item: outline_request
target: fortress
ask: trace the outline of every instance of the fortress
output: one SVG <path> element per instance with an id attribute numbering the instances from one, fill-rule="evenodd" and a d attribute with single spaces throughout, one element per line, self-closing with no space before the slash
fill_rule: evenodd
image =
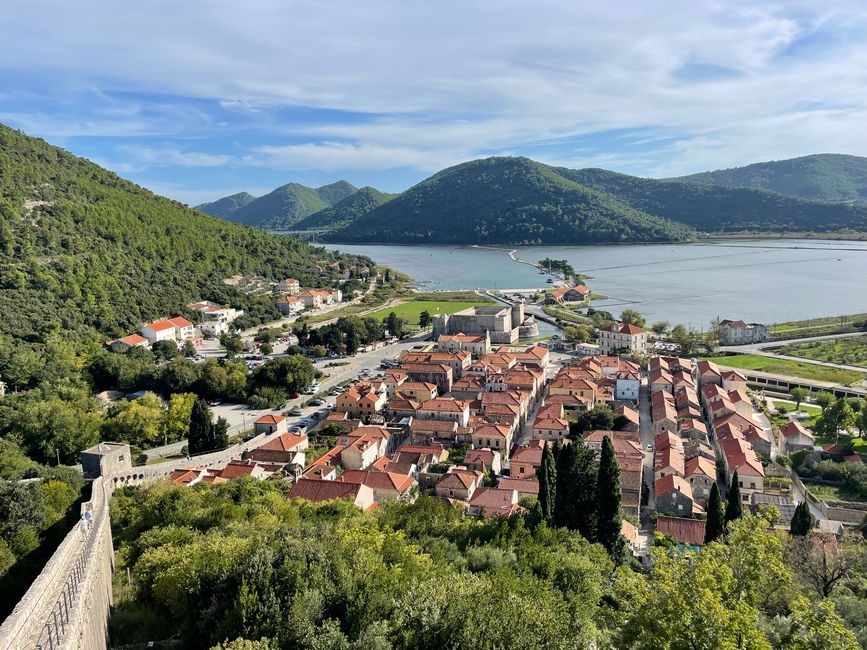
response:
<path id="1" fill-rule="evenodd" d="M 513 344 L 520 338 L 530 338 L 538 335 L 538 327 L 533 317 L 525 318 L 524 305 L 521 303 L 513 305 L 488 305 L 471 307 L 452 314 L 439 314 L 433 318 L 433 336 L 462 334 L 484 336 L 487 332 L 493 344 Z"/>

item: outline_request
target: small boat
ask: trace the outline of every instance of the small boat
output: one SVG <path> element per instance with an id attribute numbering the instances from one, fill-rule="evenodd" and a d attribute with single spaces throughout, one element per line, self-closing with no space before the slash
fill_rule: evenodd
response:
<path id="1" fill-rule="evenodd" d="M 547 283 L 549 283 L 553 284 L 554 282 L 553 278 L 548 278 Z"/>

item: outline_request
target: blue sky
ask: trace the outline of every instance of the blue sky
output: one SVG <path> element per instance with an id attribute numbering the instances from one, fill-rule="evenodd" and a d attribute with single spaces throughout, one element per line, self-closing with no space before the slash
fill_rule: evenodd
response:
<path id="1" fill-rule="evenodd" d="M 0 120 L 93 160 L 154 191 L 194 204 L 239 191 L 261 194 L 289 181 L 318 185 L 342 179 L 398 192 L 445 166 L 487 155 L 526 155 L 545 162 L 575 167 L 598 166 L 639 175 L 661 177 L 822 152 L 867 155 L 867 6 L 858 1 L 816 2 L 530 2 L 461 0 L 336 2 L 151 0 L 134 3 L 86 0 L 64 4 L 39 0 L 6 0 L 0 25 Z"/>

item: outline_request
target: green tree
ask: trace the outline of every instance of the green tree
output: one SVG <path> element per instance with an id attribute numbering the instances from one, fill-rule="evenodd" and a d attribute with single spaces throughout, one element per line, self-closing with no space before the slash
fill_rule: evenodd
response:
<path id="1" fill-rule="evenodd" d="M 690 354 L 695 346 L 696 344 L 696 337 L 695 333 L 688 330 L 685 326 L 679 324 L 674 326 L 669 335 L 669 340 L 680 346 L 682 354 Z"/>
<path id="2" fill-rule="evenodd" d="M 164 419 L 163 404 L 161 399 L 153 393 L 148 392 L 143 396 L 122 405 L 103 425 L 103 436 L 108 440 L 125 441 L 132 445 L 143 447 L 150 447 L 162 442 L 164 431 Z"/>
<path id="3" fill-rule="evenodd" d="M 313 347 L 312 352 L 315 357 L 321 358 L 327 356 L 327 350 L 323 345 L 318 345 Z"/>
<path id="4" fill-rule="evenodd" d="M 706 510 L 707 514 L 704 543 L 708 544 L 720 538 L 725 531 L 725 518 L 718 485 L 715 481 L 712 486 L 708 501 Z"/>
<path id="5" fill-rule="evenodd" d="M 796 406 L 796 410 L 800 410 L 801 404 L 807 399 L 808 393 L 804 388 L 798 387 L 793 387 L 789 392 L 790 398 L 795 402 Z"/>
<path id="6" fill-rule="evenodd" d="M 229 446 L 229 438 L 228 434 L 229 424 L 225 418 L 219 417 L 213 425 L 211 433 L 211 441 L 212 449 L 218 450 L 220 449 L 224 449 Z"/>
<path id="7" fill-rule="evenodd" d="M 641 327 L 645 327 L 646 323 L 645 319 L 638 311 L 627 308 L 622 311 L 620 318 L 621 322 Z"/>
<path id="8" fill-rule="evenodd" d="M 816 395 L 815 400 L 816 404 L 819 405 L 824 414 L 825 410 L 835 402 L 835 398 L 833 394 L 829 392 L 825 391 L 821 391 Z"/>
<path id="9" fill-rule="evenodd" d="M 814 521 L 809 509 L 809 506 L 806 500 L 797 504 L 790 526 L 790 534 L 794 536 L 807 536 L 814 525 Z"/>
<path id="10" fill-rule="evenodd" d="M 224 333 L 220 338 L 220 345 L 226 352 L 226 357 L 231 358 L 242 352 L 244 349 L 244 343 L 240 336 L 233 334 Z"/>
<path id="11" fill-rule="evenodd" d="M 609 436 L 604 436 L 600 455 L 596 493 L 596 529 L 597 539 L 618 563 L 622 558 L 625 550 L 625 541 L 621 533 L 622 522 L 620 469 L 616 457 L 613 444 Z"/>
<path id="12" fill-rule="evenodd" d="M 815 425 L 816 431 L 822 435 L 829 437 L 833 436 L 838 442 L 840 431 L 846 432 L 856 424 L 856 416 L 849 402 L 844 397 L 840 397 L 835 400 L 833 404 L 825 408 L 822 413 L 817 419 Z"/>
<path id="13" fill-rule="evenodd" d="M 385 328 L 389 331 L 390 335 L 399 338 L 403 338 L 405 327 L 405 322 L 403 318 L 397 316 L 395 312 L 390 312 L 385 321 Z"/>
<path id="14" fill-rule="evenodd" d="M 670 322 L 662 320 L 661 321 L 657 321 L 652 324 L 650 329 L 657 335 L 663 335 L 668 331 L 670 327 Z"/>
<path id="15" fill-rule="evenodd" d="M 185 340 L 181 348 L 181 354 L 185 357 L 189 358 L 195 356 L 198 352 L 195 346 L 191 340 Z"/>
<path id="16" fill-rule="evenodd" d="M 212 450 L 213 435 L 212 432 L 213 427 L 212 416 L 210 409 L 205 401 L 201 399 L 197 399 L 192 407 L 188 435 L 188 447 L 190 455 L 198 454 Z"/>
<path id="17" fill-rule="evenodd" d="M 173 340 L 166 340 L 164 341 L 156 341 L 151 347 L 151 351 L 158 360 L 169 360 L 179 356 L 179 351 L 177 345 Z"/>
<path id="18" fill-rule="evenodd" d="M 273 346 L 270 342 L 265 342 L 260 344 L 260 353 L 267 356 L 273 354 Z"/>
<path id="19" fill-rule="evenodd" d="M 732 475 L 731 483 L 729 487 L 728 498 L 726 505 L 724 519 L 727 525 L 743 516 L 743 512 L 742 505 L 738 473 L 736 470 Z"/>
<path id="20" fill-rule="evenodd" d="M 432 321 L 431 314 L 426 310 L 424 310 L 420 313 L 418 322 L 419 326 L 423 329 L 427 329 L 431 325 Z"/>
<path id="21" fill-rule="evenodd" d="M 543 519 L 550 524 L 553 520 L 554 514 L 554 506 L 556 499 L 556 491 L 557 475 L 553 452 L 550 445 L 546 444 L 543 450 L 538 480 L 539 484 L 539 495 L 538 502 Z"/>
<path id="22" fill-rule="evenodd" d="M 192 410 L 197 398 L 194 393 L 175 393 L 170 397 L 163 425 L 163 435 L 165 440 L 173 442 L 184 438 L 189 432 Z"/>

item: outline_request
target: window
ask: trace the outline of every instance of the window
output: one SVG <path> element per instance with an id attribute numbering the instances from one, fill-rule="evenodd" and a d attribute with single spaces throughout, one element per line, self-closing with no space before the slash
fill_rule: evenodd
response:
<path id="1" fill-rule="evenodd" d="M 118 458 L 118 462 L 123 462 L 125 457 L 124 455 L 119 455 Z"/>
<path id="2" fill-rule="evenodd" d="M 519 473 L 522 474 L 525 472 L 525 467 L 521 466 L 519 469 Z"/>
<path id="3" fill-rule="evenodd" d="M 756 485 L 755 482 L 751 482 L 750 484 L 750 488 L 753 489 L 755 489 Z"/>

